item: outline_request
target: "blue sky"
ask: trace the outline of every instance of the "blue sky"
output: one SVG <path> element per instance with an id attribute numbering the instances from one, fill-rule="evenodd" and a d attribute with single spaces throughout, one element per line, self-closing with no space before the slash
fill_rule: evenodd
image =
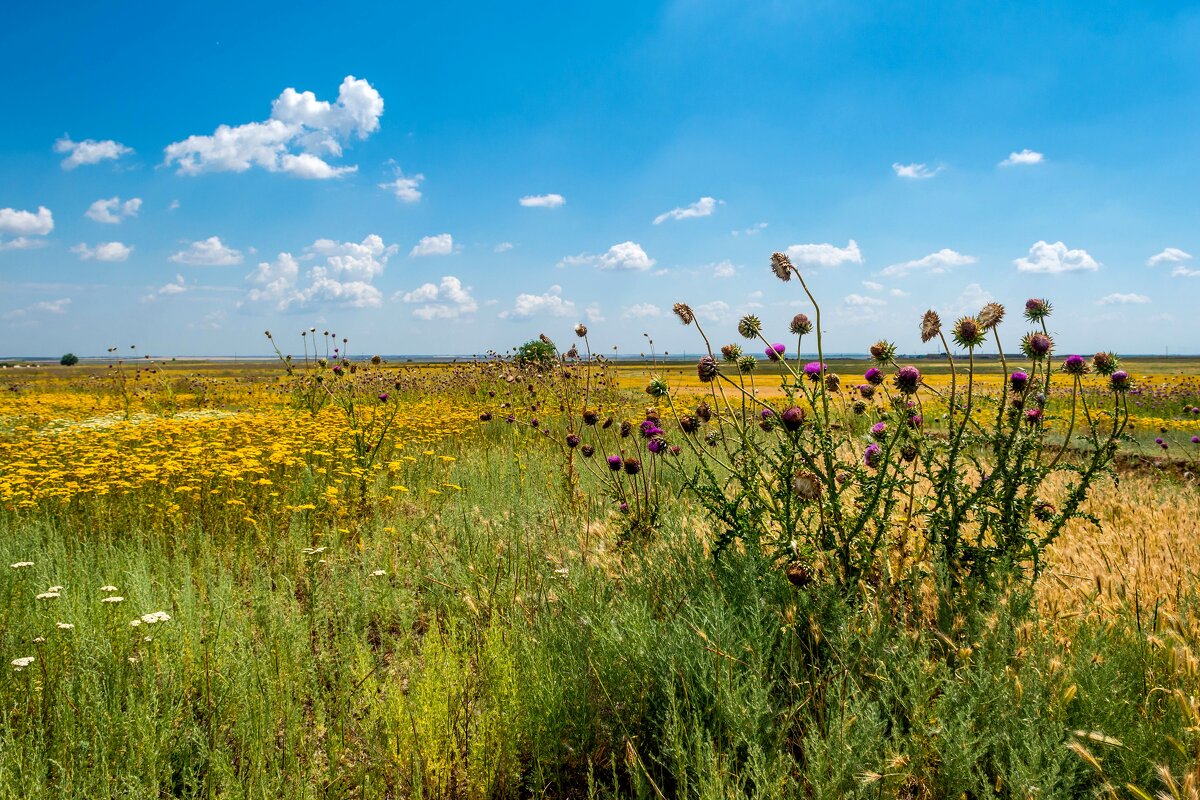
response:
<path id="1" fill-rule="evenodd" d="M 676 300 L 694 305 L 717 340 L 734 340 L 737 316 L 756 312 L 781 339 L 795 312 L 810 311 L 796 283 L 779 284 L 767 268 L 771 251 L 789 249 L 821 302 L 830 350 L 855 352 L 883 336 L 919 353 L 918 320 L 928 306 L 950 319 L 994 299 L 1017 309 L 1029 295 L 1052 300 L 1060 351 L 1200 352 L 1200 138 L 1200 6 L 1169 3 L 908 4 L 701 2 L 670 3 L 254 4 L 75 4 L 39 12 L 31 3 L 9 9 L 0 36 L 6 119 L 0 138 L 0 355 L 102 355 L 108 346 L 134 344 L 155 355 L 263 353 L 266 327 L 285 340 L 312 325 L 350 337 L 355 353 L 472 353 L 512 346 L 544 332 L 565 343 L 576 321 L 588 322 L 596 346 L 638 352 L 648 331 L 662 350 L 695 352 L 699 341 L 669 314 Z M 1025 328 L 1007 325 L 1010 348 Z"/>

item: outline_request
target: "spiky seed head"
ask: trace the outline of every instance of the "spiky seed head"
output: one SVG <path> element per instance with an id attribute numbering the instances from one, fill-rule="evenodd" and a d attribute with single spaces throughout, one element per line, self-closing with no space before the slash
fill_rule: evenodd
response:
<path id="1" fill-rule="evenodd" d="M 582 414 L 582 419 L 585 425 L 591 426 L 595 426 L 599 420 L 599 412 L 593 409 L 585 409 Z"/>
<path id="2" fill-rule="evenodd" d="M 805 413 L 803 409 L 797 406 L 791 406 L 783 411 L 781 415 L 781 419 L 785 428 L 790 431 L 795 432 L 802 426 L 805 418 Z"/>
<path id="3" fill-rule="evenodd" d="M 669 387 L 665 380 L 660 377 L 654 377 L 649 382 L 646 389 L 646 393 L 653 397 L 660 398 L 666 396 L 669 392 Z"/>
<path id="4" fill-rule="evenodd" d="M 760 318 L 752 314 L 748 314 L 741 318 L 737 327 L 739 332 L 744 338 L 751 339 L 755 338 L 761 333 L 762 325 Z"/>
<path id="5" fill-rule="evenodd" d="M 712 409 L 705 401 L 701 401 L 697 406 L 695 412 L 696 417 L 706 423 L 710 421 L 712 416 Z"/>
<path id="6" fill-rule="evenodd" d="M 1105 351 L 1101 351 L 1094 355 L 1092 361 L 1092 366 L 1097 373 L 1104 376 L 1111 376 L 1119 367 L 1119 359 L 1115 354 Z"/>
<path id="7" fill-rule="evenodd" d="M 718 374 L 718 364 L 712 356 L 705 355 L 698 360 L 697 367 L 697 374 L 699 379 L 703 382 L 710 382 L 716 378 Z"/>
<path id="8" fill-rule="evenodd" d="M 835 393 L 840 391 L 840 376 L 835 373 L 828 373 L 825 377 L 825 385 L 828 392 Z"/>
<path id="9" fill-rule="evenodd" d="M 1022 352 L 1029 358 L 1033 360 L 1040 360 L 1047 357 L 1053 351 L 1053 340 L 1046 334 L 1039 332 L 1032 332 L 1027 334 L 1022 340 L 1021 345 Z"/>
<path id="10" fill-rule="evenodd" d="M 700 428 L 700 421 L 694 416 L 686 415 L 681 417 L 679 423 L 682 430 L 688 434 L 693 434 Z"/>
<path id="11" fill-rule="evenodd" d="M 747 374 L 753 372 L 757 366 L 757 362 L 753 356 L 749 355 L 743 355 L 737 361 L 737 366 L 740 373 Z"/>
<path id="12" fill-rule="evenodd" d="M 925 343 L 938 336 L 941 329 L 941 322 L 940 317 L 937 312 L 931 309 L 926 311 L 922 319 L 920 328 L 921 332 L 921 341 Z"/>
<path id="13" fill-rule="evenodd" d="M 888 364 L 894 359 L 896 352 L 896 348 L 894 344 L 885 340 L 880 340 L 870 346 L 869 351 L 872 358 L 878 363 L 882 365 Z"/>
<path id="14" fill-rule="evenodd" d="M 726 344 L 721 349 L 722 356 L 725 361 L 731 363 L 736 363 L 740 357 L 742 353 L 741 347 L 736 344 Z"/>
<path id="15" fill-rule="evenodd" d="M 1024 316 L 1029 320 L 1033 322 L 1039 322 L 1052 314 L 1052 306 L 1047 300 L 1038 298 L 1031 298 L 1025 302 Z"/>
<path id="16" fill-rule="evenodd" d="M 786 253 L 780 252 L 774 252 L 771 257 L 771 268 L 777 278 L 786 282 L 790 280 L 792 276 L 793 265 Z"/>
<path id="17" fill-rule="evenodd" d="M 812 501 L 816 500 L 821 496 L 822 490 L 822 486 L 818 477 L 814 474 L 804 470 L 798 472 L 793 476 L 792 483 L 793 492 L 802 500 L 807 501 Z"/>
<path id="18" fill-rule="evenodd" d="M 638 474 L 641 469 L 641 464 L 640 460 L 634 457 L 628 457 L 623 460 L 622 465 L 625 473 L 632 476 Z"/>
<path id="19" fill-rule="evenodd" d="M 975 317 L 964 316 L 955 323 L 952 333 L 954 340 L 963 348 L 972 349 L 979 346 L 984 342 L 985 332 L 980 322 Z"/>
<path id="20" fill-rule="evenodd" d="M 1002 322 L 1005 314 L 1005 309 L 1003 305 L 995 302 L 988 302 L 981 310 L 977 316 L 977 319 L 982 327 L 986 330 L 992 330 Z"/>
<path id="21" fill-rule="evenodd" d="M 689 325 L 693 323 L 695 319 L 695 315 L 693 310 L 687 303 L 675 303 L 673 307 L 674 312 L 681 322 L 685 325 Z"/>
<path id="22" fill-rule="evenodd" d="M 789 331 L 795 335 L 802 336 L 811 333 L 813 329 L 813 325 L 807 315 L 801 313 L 794 316 L 789 325 Z"/>

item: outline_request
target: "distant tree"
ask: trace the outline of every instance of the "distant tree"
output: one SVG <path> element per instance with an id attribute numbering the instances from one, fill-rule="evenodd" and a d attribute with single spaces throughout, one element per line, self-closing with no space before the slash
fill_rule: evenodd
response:
<path id="1" fill-rule="evenodd" d="M 62 356 L 60 360 L 61 365 L 70 367 L 76 365 L 80 359 L 72 353 L 67 353 Z"/>
<path id="2" fill-rule="evenodd" d="M 527 341 L 517 349 L 518 359 L 523 362 L 550 363 L 554 360 L 556 352 L 554 344 L 538 339 Z"/>

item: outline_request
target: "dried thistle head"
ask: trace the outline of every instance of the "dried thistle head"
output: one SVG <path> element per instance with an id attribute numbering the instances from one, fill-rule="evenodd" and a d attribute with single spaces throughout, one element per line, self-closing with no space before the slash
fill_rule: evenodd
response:
<path id="1" fill-rule="evenodd" d="M 588 330 L 587 326 L 582 323 L 580 323 L 575 326 L 574 331 L 578 337 L 583 338 L 588 335 Z"/>
<path id="2" fill-rule="evenodd" d="M 940 317 L 937 312 L 931 309 L 926 311 L 922 319 L 920 329 L 922 342 L 926 343 L 939 335 L 941 330 L 941 322 Z"/>
<path id="3" fill-rule="evenodd" d="M 885 365 L 893 361 L 896 353 L 896 348 L 894 344 L 885 340 L 880 340 L 870 346 L 869 351 L 872 358 L 881 365 Z"/>
<path id="4" fill-rule="evenodd" d="M 985 331 L 993 329 L 1002 322 L 1005 314 L 1005 309 L 1003 305 L 995 302 L 988 302 L 981 310 L 977 316 L 978 321 Z"/>
<path id="5" fill-rule="evenodd" d="M 806 471 L 799 471 L 793 476 L 792 483 L 792 488 L 794 492 L 801 500 L 810 501 L 816 500 L 820 497 L 822 490 L 821 480 L 813 473 Z"/>
<path id="6" fill-rule="evenodd" d="M 711 356 L 705 355 L 699 359 L 697 366 L 697 372 L 699 380 L 703 382 L 710 382 L 718 376 L 718 365 L 715 359 Z"/>
<path id="7" fill-rule="evenodd" d="M 771 257 L 771 268 L 775 275 L 782 281 L 786 282 L 790 280 L 794 268 L 787 254 L 782 252 L 774 252 Z"/>
<path id="8" fill-rule="evenodd" d="M 736 363 L 742 353 L 740 346 L 736 344 L 726 344 L 721 349 L 722 356 L 725 361 L 731 363 Z"/>
<path id="9" fill-rule="evenodd" d="M 693 310 L 687 303 L 675 303 L 672 310 L 684 325 L 689 325 L 693 323 L 695 319 L 695 315 Z"/>
<path id="10" fill-rule="evenodd" d="M 554 345 L 553 341 L 544 333 L 540 333 L 539 336 L 539 340 L 545 344 L 549 345 L 553 347 Z"/>

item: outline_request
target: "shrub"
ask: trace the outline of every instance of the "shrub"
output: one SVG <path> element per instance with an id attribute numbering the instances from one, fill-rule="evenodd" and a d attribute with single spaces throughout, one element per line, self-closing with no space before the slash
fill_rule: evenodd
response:
<path id="1" fill-rule="evenodd" d="M 69 367 L 76 365 L 80 359 L 75 354 L 71 353 L 65 353 L 60 359 L 60 365 Z"/>

